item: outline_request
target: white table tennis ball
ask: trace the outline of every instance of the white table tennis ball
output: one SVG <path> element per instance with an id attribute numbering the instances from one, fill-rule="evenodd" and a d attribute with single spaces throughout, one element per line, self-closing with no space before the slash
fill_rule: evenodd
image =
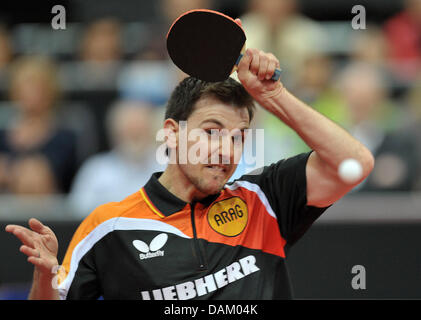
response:
<path id="1" fill-rule="evenodd" d="M 363 172 L 361 164 L 356 160 L 351 158 L 349 158 L 341 162 L 338 168 L 338 174 L 341 179 L 346 183 L 351 184 L 356 182 L 360 179 L 361 179 Z"/>

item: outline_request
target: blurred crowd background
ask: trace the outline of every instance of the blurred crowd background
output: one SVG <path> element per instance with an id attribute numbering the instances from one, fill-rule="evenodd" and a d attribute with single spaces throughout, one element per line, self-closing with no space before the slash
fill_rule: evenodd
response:
<path id="1" fill-rule="evenodd" d="M 162 126 L 165 104 L 172 90 L 185 75 L 176 68 L 168 58 L 165 45 L 165 37 L 170 25 L 182 13 L 193 8 L 207 8 L 219 10 L 235 18 L 240 17 L 247 35 L 247 46 L 274 53 L 280 59 L 283 84 L 295 95 L 345 128 L 364 143 L 375 155 L 376 165 L 372 175 L 353 192 L 413 192 L 421 189 L 421 0 L 359 1 L 366 9 L 365 30 L 352 27 L 354 1 L 256 0 L 168 0 L 152 1 L 132 0 L 99 2 L 74 0 L 70 1 L 45 1 L 41 4 L 19 3 L 0 5 L 0 204 L 5 215 L 24 206 L 29 212 L 41 198 L 42 210 L 48 211 L 48 204 L 65 201 L 69 206 L 66 212 L 82 218 L 102 202 L 117 201 L 138 190 L 148 179 L 152 172 L 165 169 L 156 160 L 156 132 Z M 258 110 L 253 127 L 265 129 L 265 164 L 309 150 L 295 133 L 266 111 Z M 66 26 L 64 30 L 53 30 L 51 7 L 62 4 L 66 10 Z M 248 168 L 240 165 L 236 177 Z"/>

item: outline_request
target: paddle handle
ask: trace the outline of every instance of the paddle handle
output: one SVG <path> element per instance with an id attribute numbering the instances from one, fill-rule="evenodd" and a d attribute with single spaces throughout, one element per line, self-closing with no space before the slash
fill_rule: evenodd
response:
<path id="1" fill-rule="evenodd" d="M 281 69 L 276 68 L 273 75 L 272 74 L 271 80 L 276 81 L 278 81 L 281 75 Z M 236 62 L 236 65 L 237 67 L 240 61 L 243 56 L 243 52 L 242 54 L 241 52 Z"/>

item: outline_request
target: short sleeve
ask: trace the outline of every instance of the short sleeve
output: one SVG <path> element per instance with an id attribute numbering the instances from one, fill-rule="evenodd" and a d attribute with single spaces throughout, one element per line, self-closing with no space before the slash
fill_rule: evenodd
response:
<path id="1" fill-rule="evenodd" d="M 59 285 L 59 293 L 61 299 L 74 300 L 86 300 L 97 299 L 101 294 L 101 288 L 96 261 L 96 244 L 103 236 L 112 231 L 112 219 L 109 219 L 107 205 L 102 205 L 96 209 L 87 217 L 81 223 L 74 234 L 68 247 L 62 263 L 66 276 Z"/>
<path id="2" fill-rule="evenodd" d="M 310 227 L 314 222 L 328 207 L 320 208 L 307 205 L 306 180 L 306 165 L 311 152 L 300 154 L 290 158 L 281 160 L 268 166 L 256 170 L 259 174 L 248 173 L 237 180 L 245 180 L 258 185 L 261 190 L 265 195 L 269 203 L 277 218 L 282 237 L 287 241 L 288 246 L 293 245 Z"/>

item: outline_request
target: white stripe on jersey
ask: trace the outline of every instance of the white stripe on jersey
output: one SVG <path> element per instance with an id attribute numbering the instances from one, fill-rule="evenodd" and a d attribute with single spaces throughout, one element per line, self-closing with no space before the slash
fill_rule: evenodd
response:
<path id="1" fill-rule="evenodd" d="M 173 226 L 157 220 L 149 219 L 128 218 L 120 217 L 116 217 L 105 221 L 92 230 L 84 239 L 77 244 L 72 253 L 69 271 L 64 281 L 60 284 L 58 288 L 61 300 L 65 300 L 70 287 L 78 267 L 79 262 L 83 257 L 98 241 L 109 233 L 115 230 L 138 230 L 159 231 L 174 234 L 183 238 L 191 238 L 178 229 Z"/>
<path id="2" fill-rule="evenodd" d="M 259 185 L 251 183 L 247 181 L 238 180 L 234 182 L 235 183 L 225 185 L 225 187 L 231 190 L 235 190 L 239 188 L 240 187 L 242 187 L 257 194 L 257 195 L 262 203 L 265 207 L 269 215 L 276 219 L 277 219 L 277 217 L 272 209 L 266 196 L 262 190 L 261 189 Z"/>

